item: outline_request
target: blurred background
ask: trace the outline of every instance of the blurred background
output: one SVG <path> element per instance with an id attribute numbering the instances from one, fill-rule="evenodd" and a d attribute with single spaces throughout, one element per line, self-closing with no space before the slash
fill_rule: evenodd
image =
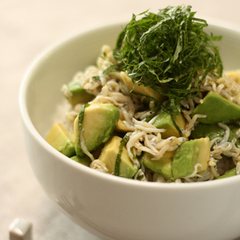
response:
<path id="1" fill-rule="evenodd" d="M 104 0 L 100 1 L 94 0 L 43 0 L 39 1 L 29 0 L 0 0 L 0 122 L 0 239 L 8 239 L 9 224 L 16 218 L 22 218 L 33 224 L 33 240 L 63 240 L 67 239 L 100 240 L 73 223 L 52 204 L 42 190 L 34 176 L 29 164 L 24 145 L 18 103 L 20 85 L 24 75 L 33 59 L 46 47 L 75 34 L 102 25 L 131 19 L 132 13 L 138 14 L 148 9 L 153 12 L 170 5 L 192 5 L 192 10 L 197 11 L 196 16 L 204 18 L 210 23 L 216 23 L 240 30 L 240 0 L 188 0 L 161 0 Z"/>

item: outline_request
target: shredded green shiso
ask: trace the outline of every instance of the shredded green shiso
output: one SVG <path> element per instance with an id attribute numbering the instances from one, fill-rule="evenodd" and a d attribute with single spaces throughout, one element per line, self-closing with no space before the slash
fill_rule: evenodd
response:
<path id="1" fill-rule="evenodd" d="M 182 99 L 187 98 L 191 93 L 196 95 L 200 88 L 200 71 L 203 80 L 209 72 L 217 77 L 221 77 L 223 69 L 221 59 L 217 48 L 212 41 L 221 41 L 221 36 L 208 35 L 202 28 L 209 26 L 205 20 L 194 17 L 196 12 L 191 11 L 192 6 L 177 6 L 175 7 L 169 6 L 160 10 L 157 14 L 146 11 L 138 15 L 141 18 L 137 20 L 137 17 L 134 13 L 131 20 L 119 35 L 113 52 L 114 58 L 118 61 L 105 70 L 105 74 L 112 71 L 126 71 L 131 78 L 133 83 L 137 83 L 145 86 L 149 86 L 170 99 L 170 105 L 174 106 Z"/>
<path id="2" fill-rule="evenodd" d="M 119 176 L 120 175 L 120 171 L 121 155 L 123 150 L 123 146 L 125 146 L 129 139 L 129 136 L 127 135 L 125 135 L 121 141 L 120 143 L 119 150 L 116 160 L 114 174 L 115 176 Z"/>
<path id="3" fill-rule="evenodd" d="M 82 124 L 84 116 L 84 112 L 86 108 L 91 104 L 87 103 L 83 105 L 80 111 L 78 117 L 79 115 L 78 122 L 78 141 L 76 151 L 76 155 L 79 157 L 81 157 L 85 155 L 83 151 L 80 146 L 81 146 L 81 142 L 80 144 L 81 139 L 80 135 L 82 134 Z"/>

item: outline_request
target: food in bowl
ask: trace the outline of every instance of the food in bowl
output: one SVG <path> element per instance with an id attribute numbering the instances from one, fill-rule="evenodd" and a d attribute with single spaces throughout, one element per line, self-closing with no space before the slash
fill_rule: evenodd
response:
<path id="1" fill-rule="evenodd" d="M 240 89 L 240 71 L 224 72 L 218 48 L 214 45 L 214 41 L 220 41 L 222 37 L 210 35 L 204 32 L 204 28 L 208 25 L 206 21 L 194 17 L 195 13 L 191 11 L 191 6 L 178 6 L 161 9 L 157 14 L 146 11 L 139 16 L 133 15 L 132 19 L 120 33 L 114 49 L 107 45 L 103 46 L 95 66 L 89 66 L 83 71 L 77 73 L 71 81 L 62 87 L 62 91 L 68 101 L 70 109 L 67 113 L 66 122 L 59 122 L 53 125 L 46 138 L 47 142 L 59 151 L 73 160 L 99 171 L 122 177 L 143 181 L 178 183 L 208 181 L 240 174 L 240 103 L 239 99 Z"/>
<path id="2" fill-rule="evenodd" d="M 192 182 L 185 184 L 174 184 L 145 181 L 139 181 L 100 172 L 94 170 L 66 157 L 47 143 L 45 139 L 52 125 L 59 120 L 66 126 L 62 116 L 68 112 L 62 109 L 66 107 L 65 103 L 70 106 L 60 90 L 62 86 L 70 81 L 75 73 L 94 63 L 102 46 L 107 43 L 114 49 L 116 39 L 126 22 L 123 22 L 101 26 L 75 35 L 49 48 L 34 61 L 24 78 L 20 96 L 21 115 L 23 123 L 27 152 L 32 169 L 39 183 L 50 200 L 56 204 L 60 210 L 81 227 L 103 239 L 135 240 L 144 239 L 154 240 L 159 239 L 188 239 L 203 240 L 235 239 L 240 236 L 239 222 L 240 218 L 240 210 L 239 206 L 240 196 L 239 186 L 240 182 L 240 175 L 214 181 L 198 182 Z M 218 23 L 211 22 L 206 29 L 206 33 L 222 36 L 221 42 L 217 42 L 225 70 L 229 71 L 239 68 L 240 46 L 239 48 L 240 34 L 238 30 L 223 26 Z"/>

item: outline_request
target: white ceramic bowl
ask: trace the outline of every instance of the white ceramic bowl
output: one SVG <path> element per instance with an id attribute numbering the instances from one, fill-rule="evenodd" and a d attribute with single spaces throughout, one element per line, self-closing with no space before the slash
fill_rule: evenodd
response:
<path id="1" fill-rule="evenodd" d="M 124 24 L 119 23 L 94 29 L 74 36 L 50 48 L 38 57 L 30 67 L 23 81 L 20 97 L 21 114 L 25 136 L 27 150 L 32 168 L 43 189 L 52 201 L 77 224 L 96 235 L 106 239 L 133 240 L 180 239 L 218 239 L 233 239 L 240 236 L 240 176 L 209 182 L 182 184 L 172 184 L 141 182 L 117 177 L 95 171 L 69 159 L 51 147 L 44 139 L 51 126 L 56 120 L 57 111 L 63 100 L 63 96 L 60 90 L 62 85 L 70 81 L 75 73 L 80 70 L 84 70 L 89 64 L 94 64 L 103 44 L 108 44 L 114 47 L 116 39 Z M 240 68 L 240 33 L 226 28 L 210 25 L 207 30 L 223 37 L 220 50 L 225 68 L 228 70 Z M 61 120 L 65 114 L 62 112 Z"/>

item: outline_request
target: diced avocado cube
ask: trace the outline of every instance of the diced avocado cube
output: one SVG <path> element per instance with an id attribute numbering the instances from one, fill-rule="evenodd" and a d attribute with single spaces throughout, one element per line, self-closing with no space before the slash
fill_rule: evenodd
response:
<path id="1" fill-rule="evenodd" d="M 81 132 L 86 148 L 90 152 L 98 148 L 101 144 L 106 142 L 110 138 L 116 127 L 119 119 L 119 109 L 112 104 L 92 104 L 85 108 L 83 120 L 81 126 Z M 79 117 L 77 117 L 74 122 L 75 146 L 78 157 L 84 156 L 81 145 L 81 141 L 79 129 Z"/>
<path id="2" fill-rule="evenodd" d="M 206 170 L 208 166 L 208 162 L 210 158 L 210 143 L 209 138 L 199 138 L 201 139 L 196 139 L 187 141 L 181 144 L 179 148 L 175 151 L 173 158 L 172 165 L 172 173 L 174 178 L 182 178 L 187 176 L 193 173 L 195 165 L 199 162 L 202 166 L 202 168 L 199 168 L 198 171 L 202 171 Z"/>
<path id="3" fill-rule="evenodd" d="M 166 129 L 166 131 L 162 133 L 161 134 L 163 138 L 167 138 L 173 136 L 179 137 L 180 136 L 179 132 L 175 126 L 172 120 L 172 118 L 170 114 L 166 112 L 160 112 L 157 117 L 153 123 L 153 125 L 157 128 L 162 129 Z M 185 129 L 185 121 L 181 113 L 175 117 L 175 121 L 179 128 L 181 129 Z"/>
<path id="4" fill-rule="evenodd" d="M 121 119 L 119 119 L 119 120 L 116 127 L 116 131 L 121 132 L 129 132 L 129 130 L 126 125 L 125 125 Z"/>
<path id="5" fill-rule="evenodd" d="M 171 179 L 173 177 L 172 174 L 172 161 L 174 152 L 173 151 L 171 152 L 166 152 L 163 157 L 159 160 L 152 160 L 152 156 L 148 153 L 144 153 L 142 157 L 143 163 L 146 167 L 157 173 L 161 175 L 165 178 L 167 179 Z"/>
<path id="6" fill-rule="evenodd" d="M 228 177 L 235 176 L 236 174 L 236 167 L 230 170 L 226 173 L 221 176 L 220 175 L 217 179 L 227 178 Z"/>
<path id="7" fill-rule="evenodd" d="M 236 135 L 237 132 L 240 128 L 239 126 L 233 125 L 229 125 L 230 131 L 229 141 L 232 141 L 233 138 L 237 136 Z M 240 144 L 240 138 L 237 138 L 236 145 L 237 146 L 239 146 Z"/>
<path id="8" fill-rule="evenodd" d="M 218 124 L 198 124 L 191 133 L 190 137 L 194 139 L 198 138 L 207 137 L 211 140 L 217 137 L 223 137 L 225 133 L 225 130 L 217 125 Z"/>
<path id="9" fill-rule="evenodd" d="M 68 97 L 68 99 L 71 105 L 74 106 L 79 103 L 86 103 L 90 101 L 94 98 L 94 95 L 90 94 L 81 86 L 80 82 L 75 82 L 73 83 L 68 85 L 68 90 L 70 91 L 71 95 L 71 97 Z"/>
<path id="10" fill-rule="evenodd" d="M 120 146 L 122 138 L 117 136 L 113 136 L 105 145 L 100 154 L 99 159 L 100 160 L 104 163 L 108 169 L 110 174 L 114 174 L 115 170 L 115 166 L 117 158 L 117 156 L 120 150 Z M 136 174 L 137 170 L 134 166 L 133 163 L 129 157 L 128 154 L 127 150 L 125 146 L 123 146 L 121 155 L 120 159 L 119 176 L 122 177 L 127 178 L 131 178 Z"/>
<path id="11" fill-rule="evenodd" d="M 193 139 L 200 138 L 209 137 L 210 141 L 213 139 L 218 137 L 223 138 L 225 134 L 226 130 L 216 124 L 201 124 L 201 123 L 197 125 L 191 133 L 190 138 Z M 230 128 L 230 132 L 228 141 L 232 141 L 235 136 L 235 134 L 239 129 L 239 127 L 232 125 L 227 126 Z M 239 145 L 240 143 L 240 139 L 237 139 L 237 145 Z"/>
<path id="12" fill-rule="evenodd" d="M 206 115 L 206 118 L 198 118 L 197 121 L 201 123 L 208 124 L 214 124 L 219 122 L 226 123 L 230 123 L 240 119 L 240 106 L 237 105 L 224 98 L 218 94 L 214 92 L 210 91 L 204 98 L 202 103 L 197 106 L 193 112 L 192 116 L 196 114 L 201 114 Z"/>
<path id="13" fill-rule="evenodd" d="M 82 157 L 75 156 L 71 157 L 71 159 L 77 162 L 89 167 L 91 163 L 91 159 L 87 156 L 86 155 Z"/>
<path id="14" fill-rule="evenodd" d="M 64 126 L 60 123 L 57 123 L 53 125 L 46 138 L 46 141 L 52 146 L 60 152 L 65 155 L 69 157 L 75 155 L 75 145 L 72 139 L 72 137 Z"/>
<path id="15" fill-rule="evenodd" d="M 133 86 L 133 82 L 132 80 L 125 72 L 121 72 L 121 76 L 123 80 L 123 81 L 127 87 L 131 90 L 133 89 L 133 92 L 141 94 L 145 96 L 148 96 L 155 99 L 160 102 L 163 102 L 165 100 L 165 96 L 162 95 L 158 92 L 149 86 L 139 85 L 141 84 L 135 83 Z"/>

